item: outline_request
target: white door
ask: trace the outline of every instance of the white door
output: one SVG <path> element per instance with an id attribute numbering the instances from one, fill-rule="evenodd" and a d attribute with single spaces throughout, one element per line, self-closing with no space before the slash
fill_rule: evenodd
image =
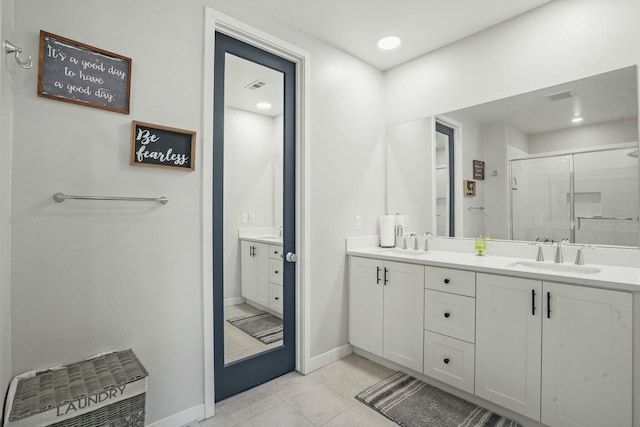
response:
<path id="1" fill-rule="evenodd" d="M 352 345 L 382 357 L 383 349 L 383 262 L 378 260 L 351 256 L 349 267 L 350 278 L 349 283 L 349 341 Z"/>
<path id="2" fill-rule="evenodd" d="M 628 293 L 544 282 L 544 291 L 542 406 L 542 423 L 552 426 L 592 427 L 604 426 L 615 427 L 632 426 L 632 295 Z"/>
<path id="3" fill-rule="evenodd" d="M 424 310 L 424 266 L 394 262 L 385 262 L 383 275 L 386 280 L 384 288 L 384 345 L 383 356 L 392 361 L 417 371 L 421 372 L 423 368 Z"/>
<path id="4" fill-rule="evenodd" d="M 485 399 L 522 414 L 535 420 L 540 420 L 541 333 L 542 308 L 541 299 L 542 283 L 538 281 L 485 274 L 477 274 L 476 324 L 476 347 L 475 394 Z"/>

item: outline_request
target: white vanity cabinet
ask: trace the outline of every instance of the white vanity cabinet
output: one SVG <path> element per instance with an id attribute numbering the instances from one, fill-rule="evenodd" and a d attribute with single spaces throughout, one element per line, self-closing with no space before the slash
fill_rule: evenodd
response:
<path id="1" fill-rule="evenodd" d="M 398 262 L 356 257 L 350 257 L 349 318 L 349 336 L 351 344 L 362 349 L 414 370 L 422 371 L 423 359 L 424 266 Z"/>
<path id="2" fill-rule="evenodd" d="M 248 240 L 241 240 L 241 287 L 242 297 L 272 310 L 277 314 L 282 314 L 282 269 L 281 246 L 269 244 Z"/>
<path id="3" fill-rule="evenodd" d="M 569 426 L 592 427 L 603 426 L 620 427 L 632 425 L 632 295 L 626 292 L 598 289 L 547 282 L 543 282 L 542 359 L 542 423 L 551 426 Z"/>
<path id="4" fill-rule="evenodd" d="M 630 426 L 632 413 L 632 294 L 625 292 L 486 274 L 477 274 L 476 361 L 476 395 L 551 426 Z"/>
<path id="5" fill-rule="evenodd" d="M 542 317 L 542 282 L 533 280 L 484 274 L 478 273 L 477 278 L 476 319 L 476 349 L 475 394 L 481 397 L 536 420 L 540 420 L 540 392 Z"/>
<path id="6" fill-rule="evenodd" d="M 241 287 L 242 297 L 266 306 L 269 304 L 269 262 L 268 249 L 269 245 L 252 241 L 241 240 Z"/>
<path id="7" fill-rule="evenodd" d="M 458 388 L 470 393 L 474 393 L 475 327 L 475 272 L 426 266 L 425 271 L 425 287 L 424 298 L 425 302 L 424 323 L 424 362 L 423 373 Z"/>

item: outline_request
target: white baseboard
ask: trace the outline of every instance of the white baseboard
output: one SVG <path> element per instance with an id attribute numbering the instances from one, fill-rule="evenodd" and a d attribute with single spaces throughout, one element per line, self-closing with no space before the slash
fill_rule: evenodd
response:
<path id="1" fill-rule="evenodd" d="M 171 427 L 182 426 L 187 424 L 193 421 L 200 420 L 204 419 L 205 414 L 204 405 L 199 405 L 175 414 L 168 417 L 147 425 L 147 427 Z"/>
<path id="2" fill-rule="evenodd" d="M 349 344 L 341 346 L 318 356 L 312 357 L 305 365 L 305 371 L 307 371 L 302 374 L 308 374 L 327 365 L 347 356 L 353 353 L 353 347 Z"/>
<path id="3" fill-rule="evenodd" d="M 224 305 L 225 307 L 237 305 L 244 304 L 246 300 L 242 297 L 232 297 L 230 298 L 226 298 L 224 301 Z"/>

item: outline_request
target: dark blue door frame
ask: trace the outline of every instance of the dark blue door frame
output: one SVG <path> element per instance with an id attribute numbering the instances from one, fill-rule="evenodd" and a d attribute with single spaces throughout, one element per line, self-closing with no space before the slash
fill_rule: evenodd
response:
<path id="1" fill-rule="evenodd" d="M 449 190 L 449 237 L 455 237 L 455 178 L 454 164 L 455 154 L 454 150 L 455 142 L 454 135 L 456 130 L 439 122 L 436 122 L 436 131 L 448 136 L 448 168 Z"/>
<path id="2" fill-rule="evenodd" d="M 283 253 L 291 252 L 295 254 L 295 165 L 295 134 L 296 66 L 293 62 L 223 34 L 215 32 L 214 97 L 213 168 L 213 254 L 214 366 L 215 400 L 219 401 L 291 371 L 295 369 L 296 351 L 295 281 L 296 273 L 295 264 L 283 261 L 283 345 L 232 363 L 224 364 L 224 294 L 223 247 L 224 225 L 223 211 L 224 147 L 224 86 L 225 54 L 229 53 L 239 57 L 282 72 L 284 76 L 284 106 L 283 195 Z"/>

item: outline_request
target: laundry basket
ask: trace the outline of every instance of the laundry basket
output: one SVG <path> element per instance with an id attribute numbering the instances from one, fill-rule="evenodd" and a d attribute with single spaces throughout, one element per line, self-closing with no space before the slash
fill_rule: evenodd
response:
<path id="1" fill-rule="evenodd" d="M 32 371 L 17 376 L 11 382 L 5 410 L 5 427 L 144 427 L 145 415 L 145 402 L 148 373 L 131 349 L 100 354 L 81 362 L 40 371 Z"/>

